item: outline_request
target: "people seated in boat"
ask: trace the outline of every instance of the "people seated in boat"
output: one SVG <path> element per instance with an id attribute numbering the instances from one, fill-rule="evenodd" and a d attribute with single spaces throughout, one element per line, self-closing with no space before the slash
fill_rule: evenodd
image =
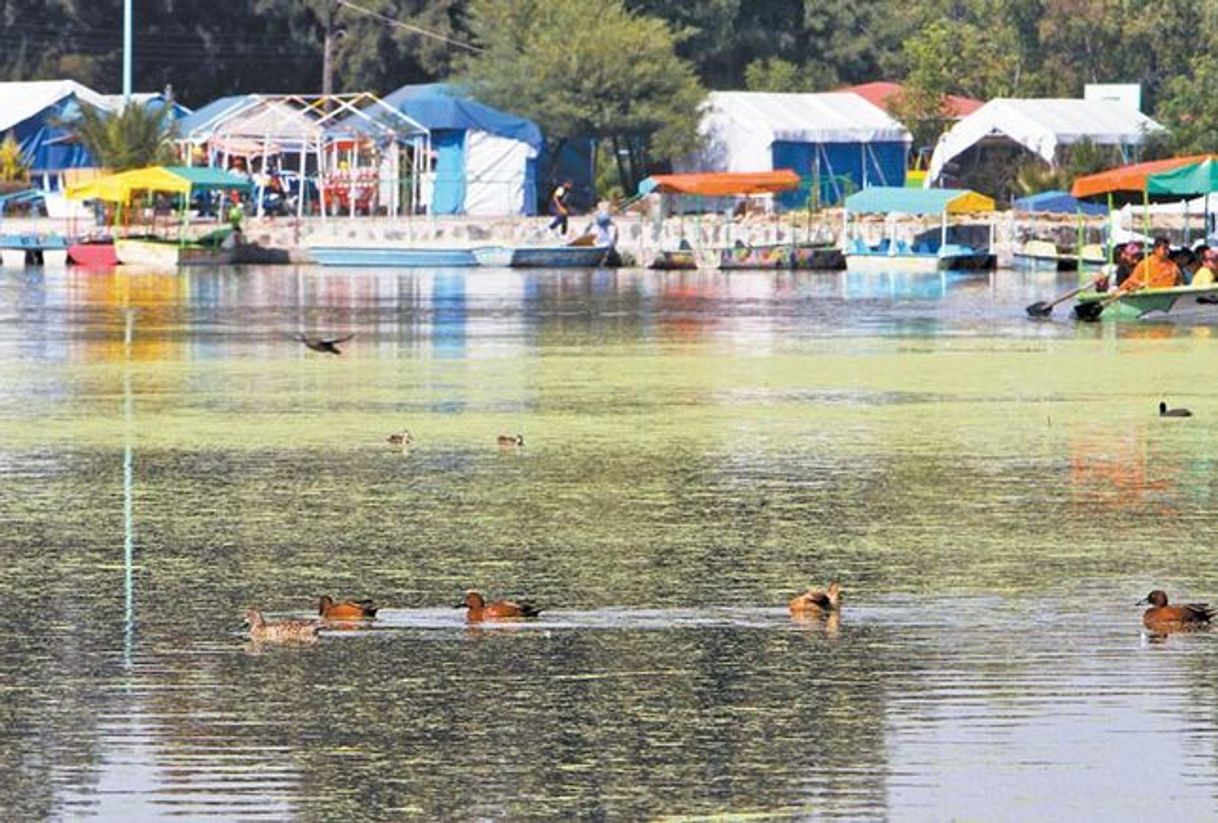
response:
<path id="1" fill-rule="evenodd" d="M 1200 265 L 1200 260 L 1192 249 L 1183 248 L 1170 254 L 1170 258 L 1178 267 L 1180 276 L 1177 285 L 1189 285 L 1195 271 Z"/>
<path id="2" fill-rule="evenodd" d="M 1201 264 L 1193 274 L 1190 285 L 1196 288 L 1205 288 L 1215 285 L 1218 272 L 1218 249 L 1208 248 L 1203 252 Z"/>
<path id="3" fill-rule="evenodd" d="M 1170 244 L 1167 238 L 1160 236 L 1155 239 L 1150 254 L 1137 264 L 1130 276 L 1117 289 L 1127 292 L 1145 288 L 1169 288 L 1180 283 L 1180 270 L 1169 256 Z"/>
<path id="4" fill-rule="evenodd" d="M 1141 244 L 1134 242 L 1130 242 L 1123 246 L 1117 254 L 1115 262 L 1115 283 L 1118 288 L 1126 281 L 1142 258 Z"/>

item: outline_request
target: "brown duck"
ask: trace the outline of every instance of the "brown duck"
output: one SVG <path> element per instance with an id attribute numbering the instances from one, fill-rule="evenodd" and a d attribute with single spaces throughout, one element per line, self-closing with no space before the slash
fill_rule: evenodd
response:
<path id="1" fill-rule="evenodd" d="M 524 447 L 524 439 L 522 434 L 518 434 L 513 437 L 513 436 L 502 434 L 497 437 L 498 445 L 502 447 Z"/>
<path id="2" fill-rule="evenodd" d="M 328 594 L 320 597 L 318 613 L 323 618 L 333 620 L 358 620 L 375 618 L 378 609 L 374 607 L 372 599 L 367 599 L 356 601 L 335 602 Z"/>
<path id="3" fill-rule="evenodd" d="M 481 594 L 474 590 L 470 590 L 465 593 L 462 601 L 453 608 L 467 608 L 467 620 L 473 622 L 488 620 L 526 618 L 537 617 L 543 610 L 528 600 L 517 601 L 504 600 L 487 603 Z"/>
<path id="4" fill-rule="evenodd" d="M 1194 603 L 1169 606 L 1168 595 L 1162 590 L 1152 590 L 1138 605 L 1151 604 L 1150 608 L 1143 613 L 1143 624 L 1152 631 L 1164 632 L 1203 628 L 1208 626 L 1215 615 L 1215 610 L 1206 603 Z"/>
<path id="5" fill-rule="evenodd" d="M 789 601 L 789 609 L 792 615 L 804 617 L 820 617 L 840 613 L 841 604 L 839 584 L 835 581 L 830 583 L 825 591 L 810 589 Z"/>

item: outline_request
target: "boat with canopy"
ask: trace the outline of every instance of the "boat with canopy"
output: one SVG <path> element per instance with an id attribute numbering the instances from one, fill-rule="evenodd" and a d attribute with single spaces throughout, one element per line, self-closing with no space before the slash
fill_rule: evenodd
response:
<path id="1" fill-rule="evenodd" d="M 1202 155 L 1127 166 L 1078 179 L 1072 191 L 1092 196 L 1140 196 L 1144 204 L 1154 200 L 1186 200 L 1218 192 L 1218 155 Z M 1103 319 L 1126 320 L 1148 320 L 1161 319 L 1193 322 L 1218 320 L 1218 286 L 1175 286 L 1167 288 L 1146 288 L 1135 291 L 1110 293 L 1085 290 L 1078 295 L 1074 309 L 1075 317 L 1088 321 Z"/>
<path id="2" fill-rule="evenodd" d="M 992 253 L 993 223 L 982 225 L 968 221 L 952 224 L 949 218 L 991 211 L 996 207 L 993 199 L 968 189 L 916 189 L 896 187 L 869 187 L 847 197 L 844 203 L 843 247 L 847 268 L 852 271 L 886 271 L 991 270 L 996 267 L 996 256 Z M 907 236 L 897 236 L 900 229 L 896 215 L 939 216 L 939 225 Z M 858 215 L 879 214 L 886 216 L 882 224 L 871 226 L 882 230 L 882 235 L 873 239 L 864 236 L 865 229 Z"/>
<path id="3" fill-rule="evenodd" d="M 155 233 L 117 237 L 114 242 L 114 253 L 120 264 L 162 267 L 231 263 L 236 261 L 238 250 L 229 228 L 220 228 L 197 240 L 188 240 L 184 231 L 191 199 L 198 194 L 246 193 L 252 188 L 249 180 L 219 168 L 176 166 L 151 166 L 98 177 L 68 188 L 65 194 L 69 199 L 83 201 L 98 200 L 114 204 L 116 225 L 122 223 L 124 211 L 131 217 L 140 201 L 151 206 L 154 231 L 158 200 L 168 198 L 180 220 L 178 239 L 172 239 Z"/>
<path id="4" fill-rule="evenodd" d="M 657 193 L 662 195 L 713 199 L 768 196 L 800 188 L 802 178 L 790 168 L 769 171 L 747 172 L 698 172 L 652 175 L 639 184 L 637 198 Z M 719 269 L 813 269 L 842 270 L 846 264 L 839 247 L 831 243 L 813 241 L 758 244 L 749 244 L 739 239 L 734 245 L 717 250 Z M 661 269 L 690 269 L 698 267 L 693 248 L 661 249 L 649 267 Z"/>

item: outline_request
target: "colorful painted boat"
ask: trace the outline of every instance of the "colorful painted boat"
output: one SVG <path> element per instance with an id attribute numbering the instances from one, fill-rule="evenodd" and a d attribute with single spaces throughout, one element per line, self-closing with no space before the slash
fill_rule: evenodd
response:
<path id="1" fill-rule="evenodd" d="M 56 234 L 21 233 L 17 234 L 0 235 L 0 264 L 6 267 L 20 268 L 28 264 L 51 266 L 64 266 L 67 260 L 67 243 L 65 238 Z"/>
<path id="2" fill-rule="evenodd" d="M 357 246 L 309 245 L 309 253 L 316 262 L 324 266 L 379 267 L 471 267 L 479 264 L 470 248 L 436 247 L 396 245 L 388 246 Z"/>
<path id="3" fill-rule="evenodd" d="M 1090 292 L 1080 295 L 1075 306 L 1075 317 L 1088 320 L 1102 319 L 1122 321 L 1147 320 L 1161 320 L 1191 322 L 1203 321 L 1218 322 L 1218 286 L 1192 287 L 1188 285 L 1168 288 L 1139 290 L 1116 297 L 1111 293 Z"/>
<path id="4" fill-rule="evenodd" d="M 237 255 L 237 249 L 151 238 L 132 239 L 120 238 L 115 241 L 114 250 L 120 264 L 164 268 L 175 268 L 179 266 L 224 265 L 235 263 Z"/>
<path id="5" fill-rule="evenodd" d="M 471 251 L 480 266 L 524 268 L 564 268 L 597 267 L 603 266 L 611 250 L 610 246 L 581 246 L 564 245 L 560 246 L 488 246 L 475 248 Z"/>
<path id="6" fill-rule="evenodd" d="M 840 248 L 821 243 L 788 243 L 753 246 L 741 244 L 720 250 L 719 269 L 838 270 L 846 269 L 846 258 Z"/>

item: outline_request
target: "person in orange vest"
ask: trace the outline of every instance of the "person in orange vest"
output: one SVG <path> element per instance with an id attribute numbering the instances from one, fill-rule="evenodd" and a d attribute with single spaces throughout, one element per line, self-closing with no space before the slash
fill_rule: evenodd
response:
<path id="1" fill-rule="evenodd" d="M 1179 267 L 1169 258 L 1170 243 L 1166 237 L 1157 237 L 1154 241 L 1151 253 L 1138 264 L 1128 278 L 1119 286 L 1119 290 L 1127 292 L 1147 288 L 1168 288 L 1182 283 Z"/>

